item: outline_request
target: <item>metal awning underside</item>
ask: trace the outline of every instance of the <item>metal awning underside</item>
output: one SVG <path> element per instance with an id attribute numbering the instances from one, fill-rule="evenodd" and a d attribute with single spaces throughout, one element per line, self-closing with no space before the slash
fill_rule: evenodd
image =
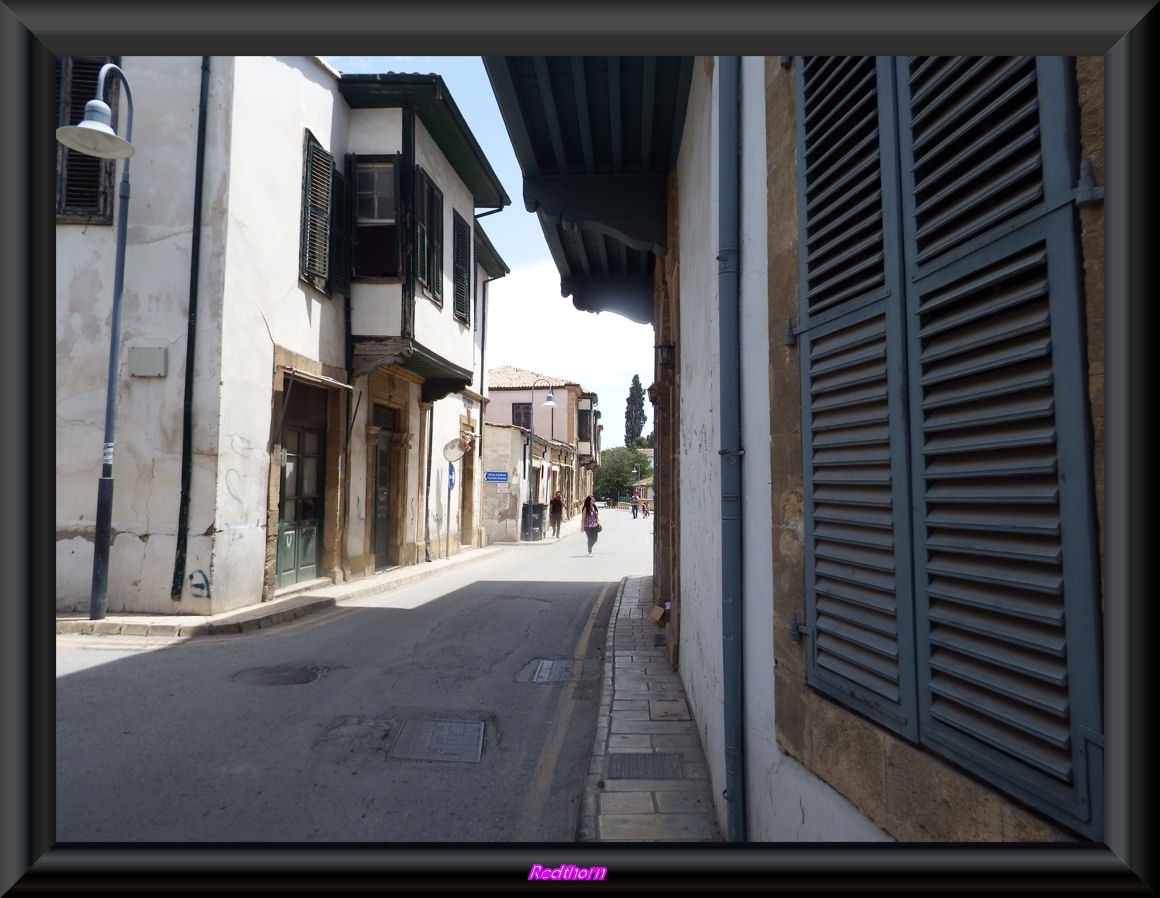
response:
<path id="1" fill-rule="evenodd" d="M 591 311 L 614 311 L 640 323 L 651 323 L 654 259 L 665 252 L 666 183 L 679 151 L 694 57 L 484 57 L 484 63 L 522 171 L 525 208 L 537 214 L 561 279 L 561 295 L 571 295 L 576 308 Z"/>

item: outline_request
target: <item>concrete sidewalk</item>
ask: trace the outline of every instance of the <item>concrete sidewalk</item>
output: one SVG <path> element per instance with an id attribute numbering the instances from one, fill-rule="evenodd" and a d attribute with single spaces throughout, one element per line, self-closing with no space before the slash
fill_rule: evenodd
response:
<path id="1" fill-rule="evenodd" d="M 631 577 L 621 581 L 607 634 L 602 696 L 579 833 L 580 841 L 677 842 L 723 841 L 712 800 L 708 770 L 696 724 L 692 718 L 681 681 L 668 662 L 663 643 L 664 629 L 648 617 L 654 606 L 651 577 Z"/>

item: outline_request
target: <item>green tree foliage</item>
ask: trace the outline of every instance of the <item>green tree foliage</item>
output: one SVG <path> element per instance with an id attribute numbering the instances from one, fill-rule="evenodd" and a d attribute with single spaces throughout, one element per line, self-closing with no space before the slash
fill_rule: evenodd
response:
<path id="1" fill-rule="evenodd" d="M 641 436 L 647 417 L 644 411 L 644 391 L 638 374 L 634 375 L 631 384 L 626 404 L 625 423 L 625 447 L 632 447 Z"/>
<path id="2" fill-rule="evenodd" d="M 616 498 L 627 495 L 631 492 L 633 483 L 651 476 L 653 472 L 647 456 L 633 448 L 620 447 L 601 451 L 601 464 L 594 477 L 594 490 L 596 495 L 602 498 Z"/>

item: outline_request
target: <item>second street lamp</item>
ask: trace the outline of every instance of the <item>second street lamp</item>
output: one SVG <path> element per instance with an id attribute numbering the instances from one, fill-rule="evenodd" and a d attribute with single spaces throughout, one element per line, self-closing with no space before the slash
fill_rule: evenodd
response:
<path id="1" fill-rule="evenodd" d="M 548 386 L 548 394 L 542 406 L 555 409 L 554 400 L 550 381 L 546 378 L 539 377 L 532 381 L 531 390 L 531 398 L 529 410 L 529 454 L 528 477 L 528 520 L 526 537 L 529 542 L 533 539 L 533 517 L 535 513 L 536 496 L 535 457 L 534 449 L 535 445 L 534 424 L 535 407 L 534 398 L 535 388 L 538 383 L 542 382 Z"/>
<path id="2" fill-rule="evenodd" d="M 100 158 L 124 160 L 116 218 L 116 246 L 102 465 L 99 481 L 94 540 L 94 555 L 89 619 L 100 620 L 106 617 L 113 492 L 113 462 L 120 338 L 121 308 L 125 254 L 127 210 L 130 191 L 130 157 L 134 152 L 132 145 L 132 97 L 123 70 L 109 62 L 99 70 L 95 99 L 87 102 L 83 121 L 74 126 L 64 126 L 57 129 L 56 138 L 69 149 Z M 116 73 L 123 85 L 127 108 L 125 138 L 119 137 L 111 128 L 111 110 L 104 100 L 106 77 Z"/>

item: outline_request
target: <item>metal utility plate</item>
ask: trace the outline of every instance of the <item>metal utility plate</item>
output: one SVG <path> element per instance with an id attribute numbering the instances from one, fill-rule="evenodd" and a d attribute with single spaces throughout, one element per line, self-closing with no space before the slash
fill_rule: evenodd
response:
<path id="1" fill-rule="evenodd" d="M 684 777 L 680 753 L 642 753 L 609 753 L 606 757 L 605 777 L 611 779 L 674 779 Z"/>
<path id="2" fill-rule="evenodd" d="M 585 659 L 578 669 L 573 660 L 553 660 L 547 659 L 540 662 L 531 682 L 541 684 L 568 682 L 575 680 L 593 680 L 598 676 L 599 670 L 598 661 L 594 659 Z"/>
<path id="3" fill-rule="evenodd" d="M 426 760 L 476 763 L 480 761 L 484 731 L 484 723 L 479 721 L 468 721 L 417 719 L 408 719 L 404 723 L 399 735 L 389 753 L 390 757 L 398 759 Z"/>

